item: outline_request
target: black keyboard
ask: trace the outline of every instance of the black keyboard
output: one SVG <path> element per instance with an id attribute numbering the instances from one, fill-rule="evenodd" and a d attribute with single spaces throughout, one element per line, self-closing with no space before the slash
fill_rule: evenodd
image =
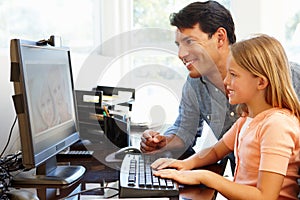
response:
<path id="1" fill-rule="evenodd" d="M 94 153 L 94 151 L 82 150 L 72 150 L 68 151 L 64 151 L 60 152 L 57 156 L 65 158 L 71 157 L 75 157 L 76 159 L 76 157 L 80 158 L 85 157 L 92 157 L 93 153 Z"/>
<path id="2" fill-rule="evenodd" d="M 120 173 L 119 184 L 119 197 L 123 198 L 146 197 L 168 197 L 179 196 L 179 189 L 177 183 L 169 179 L 163 179 L 152 175 L 152 169 L 150 166 L 153 161 L 150 156 L 139 154 L 126 154 L 122 162 Z"/>

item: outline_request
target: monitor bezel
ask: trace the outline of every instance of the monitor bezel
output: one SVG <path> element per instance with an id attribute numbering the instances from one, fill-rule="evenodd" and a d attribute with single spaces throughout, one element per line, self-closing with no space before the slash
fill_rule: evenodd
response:
<path id="1" fill-rule="evenodd" d="M 11 42 L 11 58 L 12 66 L 20 69 L 12 69 L 12 72 L 16 73 L 18 71 L 19 79 L 14 81 L 14 87 L 15 93 L 14 98 L 15 108 L 18 108 L 17 112 L 19 125 L 20 137 L 22 152 L 22 163 L 26 169 L 31 169 L 39 166 L 46 162 L 57 154 L 61 151 L 70 146 L 76 142 L 80 140 L 79 130 L 77 122 L 76 99 L 74 92 L 74 88 L 70 54 L 69 48 L 63 47 L 53 47 L 48 45 L 44 46 L 38 46 L 35 41 L 24 40 L 20 39 L 12 39 Z M 63 51 L 67 53 L 71 83 L 72 91 L 72 97 L 73 101 L 72 105 L 74 108 L 75 114 L 75 118 L 74 123 L 76 131 L 68 136 L 58 143 L 56 143 L 49 147 L 37 153 L 34 152 L 34 147 L 32 131 L 30 124 L 31 124 L 28 104 L 26 84 L 24 81 L 24 64 L 22 58 L 22 46 L 29 46 L 27 47 L 46 49 L 57 51 Z M 15 102 L 17 98 L 20 102 Z M 16 75 L 13 77 L 17 77 Z"/>

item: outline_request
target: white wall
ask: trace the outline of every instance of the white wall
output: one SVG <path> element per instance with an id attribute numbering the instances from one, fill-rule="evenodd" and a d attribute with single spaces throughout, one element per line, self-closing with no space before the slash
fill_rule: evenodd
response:
<path id="1" fill-rule="evenodd" d="M 0 153 L 1 153 L 6 144 L 6 143 L 8 139 L 10 130 L 16 115 L 14 108 L 12 99 L 12 95 L 14 94 L 13 88 L 13 84 L 10 80 L 10 66 L 9 53 L 8 53 L 4 56 L 0 56 L 0 65 L 1 67 L 0 80 L 0 127 L 1 125 L 0 132 Z M 18 125 L 16 122 L 16 126 L 13 130 L 13 135 L 12 135 L 10 144 L 6 152 L 12 153 L 18 150 L 20 146 L 19 140 Z"/>
<path id="2" fill-rule="evenodd" d="M 288 5 L 287 1 L 281 0 L 250 0 L 252 1 L 246 0 L 231 0 L 231 10 L 236 26 L 236 30 L 237 40 L 243 39 L 254 33 L 265 33 L 271 35 L 284 42 L 284 34 L 285 28 L 284 26 L 285 18 L 280 15 L 282 13 L 287 13 L 287 6 L 293 6 L 289 4 Z"/>
<path id="3" fill-rule="evenodd" d="M 102 14 L 101 20 L 102 18 L 102 23 L 101 28 L 102 26 L 104 31 L 101 33 L 102 39 L 103 42 L 109 39 L 114 36 L 127 31 L 130 31 L 132 23 L 132 16 L 131 12 L 132 6 L 132 0 L 110 0 L 108 1 L 101 1 L 102 10 L 101 11 L 103 15 Z"/>

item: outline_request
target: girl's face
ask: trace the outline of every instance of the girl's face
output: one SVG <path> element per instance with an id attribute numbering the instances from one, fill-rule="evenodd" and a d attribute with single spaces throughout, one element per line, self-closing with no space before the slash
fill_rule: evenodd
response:
<path id="1" fill-rule="evenodd" d="M 228 93 L 229 103 L 232 104 L 240 104 L 244 103 L 249 105 L 254 101 L 255 103 L 257 95 L 259 91 L 257 87 L 259 83 L 259 77 L 254 76 L 253 74 L 248 71 L 237 65 L 231 55 L 228 60 L 227 71 L 226 78 L 225 76 L 224 83 L 225 85 Z"/>
<path id="2" fill-rule="evenodd" d="M 53 100 L 48 89 L 44 89 L 42 93 L 40 99 L 39 105 L 39 109 L 41 113 L 42 118 L 48 127 L 49 127 L 53 126 L 55 114 L 54 116 L 54 107 Z"/>
<path id="3" fill-rule="evenodd" d="M 61 83 L 59 81 L 61 80 L 56 80 L 55 82 L 54 80 L 52 84 L 50 84 L 50 91 L 52 95 L 54 102 L 59 105 L 63 104 L 64 98 L 63 93 L 63 89 Z"/>

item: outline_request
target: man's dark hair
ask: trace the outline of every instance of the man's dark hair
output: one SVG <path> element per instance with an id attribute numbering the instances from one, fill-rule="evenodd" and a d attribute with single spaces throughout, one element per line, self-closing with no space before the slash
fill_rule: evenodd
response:
<path id="1" fill-rule="evenodd" d="M 176 26 L 180 30 L 187 28 L 193 28 L 198 22 L 200 27 L 203 32 L 208 34 L 210 39 L 215 32 L 216 32 L 219 27 L 225 28 L 227 32 L 227 36 L 230 44 L 232 44 L 236 42 L 235 30 L 235 26 L 232 17 L 230 13 L 224 6 L 219 3 L 215 1 L 208 1 L 204 2 L 195 2 L 188 5 L 181 10 L 177 13 L 172 13 L 170 16 L 170 21 L 171 25 Z"/>

